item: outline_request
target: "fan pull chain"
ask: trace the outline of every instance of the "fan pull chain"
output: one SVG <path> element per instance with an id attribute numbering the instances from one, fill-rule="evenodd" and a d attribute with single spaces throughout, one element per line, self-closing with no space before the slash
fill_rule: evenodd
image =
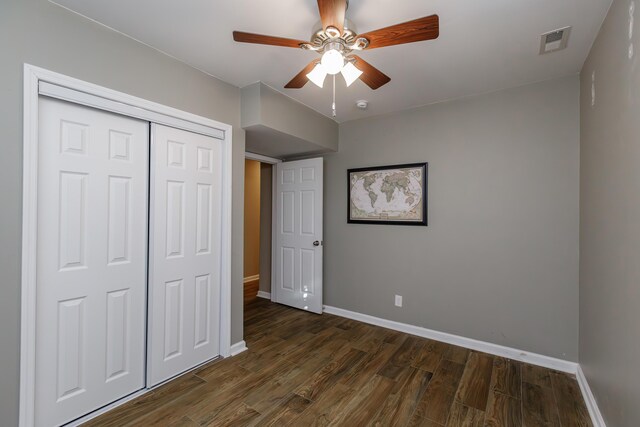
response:
<path id="1" fill-rule="evenodd" d="M 336 117 L 336 110 L 335 91 L 335 73 L 333 76 L 333 95 L 332 112 L 332 116 L 335 117 Z"/>

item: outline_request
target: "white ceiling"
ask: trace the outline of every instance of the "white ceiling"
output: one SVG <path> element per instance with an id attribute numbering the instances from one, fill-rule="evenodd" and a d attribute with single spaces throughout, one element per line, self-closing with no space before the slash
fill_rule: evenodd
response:
<path id="1" fill-rule="evenodd" d="M 347 15 L 356 25 L 360 33 L 432 14 L 440 15 L 440 37 L 436 40 L 365 51 L 360 56 L 391 77 L 390 83 L 373 92 L 359 80 L 347 89 L 341 76 L 337 75 L 337 121 L 341 122 L 525 84 L 579 72 L 612 0 L 351 0 Z M 308 40 L 313 26 L 319 19 L 316 0 L 55 0 L 61 5 L 113 28 L 238 87 L 261 81 L 327 116 L 331 115 L 331 86 L 328 78 L 323 90 L 310 83 L 302 89 L 283 89 L 284 85 L 318 54 L 298 49 L 235 43 L 231 31 L 238 30 Z M 568 48 L 559 52 L 538 56 L 540 34 L 566 26 L 573 26 Z M 368 111 L 357 110 L 354 102 L 365 98 L 370 102 Z"/>

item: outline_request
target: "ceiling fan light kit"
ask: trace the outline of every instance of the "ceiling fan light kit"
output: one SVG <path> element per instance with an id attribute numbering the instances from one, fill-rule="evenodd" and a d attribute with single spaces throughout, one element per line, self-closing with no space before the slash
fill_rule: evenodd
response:
<path id="1" fill-rule="evenodd" d="M 329 47 L 322 56 L 321 61 L 322 66 L 324 67 L 328 74 L 333 75 L 337 74 L 341 71 L 344 66 L 344 57 L 339 43 L 331 43 Z"/>
<path id="2" fill-rule="evenodd" d="M 313 83 L 322 89 L 326 76 L 327 76 L 327 72 L 324 67 L 321 63 L 317 63 L 313 69 L 310 73 L 306 74 L 306 77 Z"/>
<path id="3" fill-rule="evenodd" d="M 354 66 L 353 62 L 347 62 L 343 68 L 342 67 L 341 73 L 345 80 L 347 87 L 348 87 L 361 76 L 363 72 Z"/>
<path id="4" fill-rule="evenodd" d="M 383 73 L 351 52 L 435 39 L 439 37 L 439 19 L 436 14 L 362 34 L 358 34 L 354 24 L 345 17 L 348 4 L 348 0 L 317 0 L 321 20 L 313 31 L 310 42 L 292 39 L 235 31 L 233 33 L 234 40 L 239 42 L 298 48 L 315 52 L 322 55 L 321 59 L 312 61 L 284 87 L 292 90 L 302 88 L 309 80 L 322 89 L 327 75 L 334 75 L 334 93 L 335 91 L 335 75 L 341 73 L 348 87 L 359 78 L 372 89 L 375 90 L 388 83 L 391 79 Z"/>

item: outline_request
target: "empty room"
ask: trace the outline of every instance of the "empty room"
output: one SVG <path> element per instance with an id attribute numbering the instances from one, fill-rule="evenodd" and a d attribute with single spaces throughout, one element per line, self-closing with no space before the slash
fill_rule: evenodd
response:
<path id="1" fill-rule="evenodd" d="M 640 4 L 635 0 L 162 0 L 0 0 L 0 126 L 2 130 L 0 233 L 0 427 L 107 426 L 243 426 L 640 427 L 640 194 Z"/>

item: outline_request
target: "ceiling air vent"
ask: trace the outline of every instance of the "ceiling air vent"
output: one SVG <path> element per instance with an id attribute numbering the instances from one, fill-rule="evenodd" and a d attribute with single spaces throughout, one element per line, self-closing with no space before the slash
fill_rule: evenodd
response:
<path id="1" fill-rule="evenodd" d="M 571 27 L 566 27 L 564 28 L 558 29 L 541 35 L 540 50 L 540 54 L 544 54 L 561 50 L 567 47 L 569 37 L 571 29 Z"/>

